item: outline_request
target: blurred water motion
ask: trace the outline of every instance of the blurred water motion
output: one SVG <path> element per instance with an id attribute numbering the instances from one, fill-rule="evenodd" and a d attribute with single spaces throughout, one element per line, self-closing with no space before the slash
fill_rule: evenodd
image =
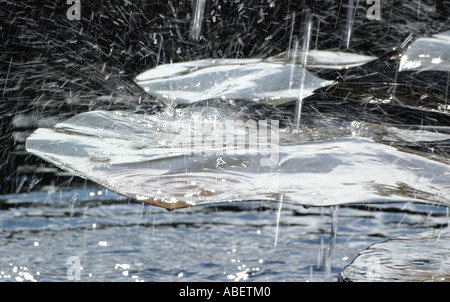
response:
<path id="1" fill-rule="evenodd" d="M 290 51 L 265 59 L 210 59 L 161 65 L 140 74 L 136 77 L 136 83 L 152 96 L 161 101 L 169 103 L 192 103 L 210 99 L 249 99 L 274 105 L 281 104 L 299 99 L 301 92 L 302 73 L 305 74 L 302 97 L 305 98 L 313 94 L 316 89 L 330 85 L 334 82 L 332 81 L 321 79 L 308 72 L 301 63 L 303 56 L 302 51 Z M 306 66 L 318 68 L 343 69 L 362 65 L 377 58 L 370 56 L 343 52 L 310 50 L 305 58 Z"/>
<path id="2" fill-rule="evenodd" d="M 249 203 L 231 203 L 187 208 L 169 212 L 162 208 L 132 202 L 107 190 L 96 187 L 76 190 L 61 190 L 1 196 L 2 209 L 0 213 L 0 280 L 5 281 L 16 281 L 61 282 L 68 281 L 67 272 L 70 267 L 67 263 L 68 257 L 78 257 L 81 266 L 80 281 L 145 281 L 149 282 L 162 281 L 278 281 L 336 281 L 339 273 L 347 265 L 368 245 L 401 235 L 425 231 L 449 223 L 446 208 L 428 205 L 396 203 L 357 205 L 340 205 L 336 242 L 331 258 L 331 270 L 327 272 L 323 258 L 327 252 L 332 221 L 331 214 L 326 208 L 316 207 L 306 208 L 285 203 L 280 212 L 278 203 L 256 201 Z M 275 248 L 274 241 L 277 228 L 279 237 Z M 98 242 L 108 242 L 104 246 Z M 278 228 L 276 223 L 279 214 Z"/>

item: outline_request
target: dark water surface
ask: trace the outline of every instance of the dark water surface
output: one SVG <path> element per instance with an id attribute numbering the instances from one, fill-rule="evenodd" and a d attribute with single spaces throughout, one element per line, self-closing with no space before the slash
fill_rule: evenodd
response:
<path id="1" fill-rule="evenodd" d="M 81 281 L 300 281 L 337 281 L 338 274 L 364 249 L 375 243 L 400 235 L 419 232 L 448 225 L 449 219 L 447 207 L 407 204 L 373 204 L 340 206 L 337 218 L 337 232 L 334 249 L 331 255 L 331 268 L 327 270 L 327 257 L 330 247 L 332 220 L 330 207 L 315 207 L 307 208 L 286 204 L 281 204 L 264 202 L 238 203 L 180 209 L 170 212 L 160 208 L 130 201 L 103 189 L 93 187 L 71 191 L 37 192 L 30 194 L 15 194 L 2 196 L 2 209 L 0 213 L 0 275 L 3 281 L 66 281 L 75 276 L 72 269 L 78 267 L 74 259 L 78 259 L 81 267 L 79 277 Z"/>

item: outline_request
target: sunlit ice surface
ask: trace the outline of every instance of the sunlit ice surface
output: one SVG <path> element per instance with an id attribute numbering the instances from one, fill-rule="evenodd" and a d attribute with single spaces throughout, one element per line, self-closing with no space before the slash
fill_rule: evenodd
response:
<path id="1" fill-rule="evenodd" d="M 176 73 L 168 74 L 170 78 L 160 77 L 160 71 L 165 77 L 167 69 L 171 69 L 171 65 L 158 67 L 154 70 L 143 75 L 137 79 L 148 79 L 136 82 L 147 92 L 160 101 L 176 103 L 189 103 L 216 98 L 224 98 L 228 99 L 239 98 L 246 98 L 261 102 L 267 102 L 280 104 L 298 99 L 300 94 L 300 76 L 302 67 L 297 65 L 284 65 L 260 62 L 253 64 L 251 58 L 250 61 L 244 60 L 240 62 L 230 62 L 230 60 L 210 60 L 193 65 L 194 72 L 186 74 L 178 74 L 179 70 L 184 71 L 193 63 L 189 62 L 187 67 L 184 63 L 173 68 Z M 315 89 L 331 84 L 331 81 L 322 80 L 307 72 L 305 80 L 307 84 L 304 90 L 304 97 L 311 95 Z M 158 75 L 155 79 L 151 79 L 151 75 Z M 211 67 L 207 65 L 221 64 Z M 264 81 L 265 85 L 257 84 Z"/>
<path id="2" fill-rule="evenodd" d="M 450 245 L 450 237 L 449 228 L 443 228 L 441 229 L 430 230 L 420 233 L 403 235 L 380 243 L 375 244 L 360 253 L 356 259 L 341 272 L 339 276 L 342 281 L 367 282 L 378 282 L 382 281 L 387 282 L 399 281 L 406 282 L 450 282 L 450 262 L 448 258 L 448 249 Z"/>
<path id="3" fill-rule="evenodd" d="M 422 37 L 414 41 L 407 49 L 400 62 L 399 71 L 405 71 L 409 70 L 416 71 L 425 71 L 430 70 L 450 72 L 450 30 L 442 33 L 436 34 L 430 37 Z"/>
<path id="4" fill-rule="evenodd" d="M 140 74 L 136 77 L 136 83 L 152 96 L 161 101 L 169 103 L 192 103 L 215 98 L 238 99 L 249 99 L 259 102 L 275 105 L 292 101 L 309 96 L 318 88 L 330 85 L 333 81 L 324 80 L 317 77 L 305 70 L 305 74 L 302 78 L 302 72 L 306 66 L 301 66 L 300 61 L 303 56 L 303 51 L 285 52 L 265 59 L 211 59 L 167 64 L 161 65 Z M 349 68 L 365 64 L 376 59 L 376 57 L 343 52 L 311 50 L 307 53 L 306 62 L 308 67 L 339 69 Z M 300 91 L 300 84 L 304 80 L 304 87 Z"/>
<path id="5" fill-rule="evenodd" d="M 295 131 L 279 131 L 275 144 L 252 145 L 251 149 L 233 144 L 224 147 L 223 141 L 217 143 L 217 136 L 222 137 L 225 132 L 219 130 L 224 124 L 214 119 L 206 124 L 206 129 L 213 129 L 192 144 L 190 139 L 196 125 L 189 122 L 183 125 L 183 119 L 191 120 L 195 114 L 170 115 L 166 114 L 148 115 L 134 114 L 118 111 L 96 111 L 81 114 L 50 128 L 40 128 L 27 139 L 27 150 L 60 167 L 75 174 L 94 181 L 111 190 L 132 198 L 170 209 L 205 204 L 236 201 L 267 200 L 288 202 L 309 206 L 327 206 L 349 203 L 388 202 L 416 202 L 449 205 L 450 175 L 448 159 L 399 149 L 368 138 L 355 136 L 331 137 L 314 141 Z M 390 133 L 388 128 L 385 141 L 400 136 L 411 141 L 411 133 L 394 128 Z M 245 130 L 232 133 L 239 139 L 247 136 Z M 430 139 L 426 131 L 422 131 L 423 141 Z M 450 136 L 442 134 L 436 139 L 445 140 Z M 354 134 L 358 134 L 358 128 L 353 124 Z M 222 121 L 227 119 L 226 115 L 219 115 Z"/>

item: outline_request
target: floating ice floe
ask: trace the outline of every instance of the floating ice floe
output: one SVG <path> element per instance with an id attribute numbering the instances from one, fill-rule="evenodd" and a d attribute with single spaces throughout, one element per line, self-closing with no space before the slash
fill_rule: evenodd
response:
<path id="1" fill-rule="evenodd" d="M 367 138 L 350 137 L 311 142 L 303 142 L 292 133 L 277 133 L 276 125 L 256 124 L 253 141 L 250 137 L 252 122 L 226 129 L 227 122 L 211 119 L 206 122 L 199 118 L 203 132 L 198 132 L 191 116 L 187 117 L 187 122 L 174 115 L 141 115 L 122 112 L 94 111 L 80 114 L 50 128 L 37 129 L 27 140 L 26 147 L 28 151 L 67 171 L 91 180 L 122 195 L 169 209 L 205 204 L 238 201 L 265 200 L 279 201 L 282 195 L 283 202 L 312 206 L 327 206 L 348 203 L 383 202 L 414 202 L 450 205 L 450 168 L 446 159 L 433 158 L 410 152 L 404 152 L 388 145 L 381 144 Z M 229 138 L 232 133 L 232 139 L 218 142 L 218 138 Z"/>
<path id="2" fill-rule="evenodd" d="M 338 70 L 351 68 L 363 65 L 377 59 L 376 57 L 372 56 L 346 52 L 323 50 L 309 50 L 306 54 L 306 67 Z M 304 54 L 303 51 L 293 51 L 289 52 L 283 52 L 277 55 L 265 59 L 266 62 L 289 63 L 301 64 Z"/>
<path id="3" fill-rule="evenodd" d="M 422 37 L 413 42 L 407 49 L 400 62 L 399 71 L 405 71 L 409 70 L 414 71 L 425 71 L 429 70 L 450 72 L 450 30 L 442 33 L 433 35 L 432 37 Z"/>
<path id="4" fill-rule="evenodd" d="M 448 251 L 450 247 L 450 231 L 448 227 L 444 229 L 437 229 L 417 234 L 410 234 L 401 236 L 379 243 L 373 245 L 367 249 L 359 253 L 358 257 L 340 273 L 339 278 L 342 281 L 359 282 L 363 281 L 376 282 L 384 281 L 389 282 L 397 281 L 402 282 L 446 282 L 450 281 L 450 261 L 448 255 Z"/>
<path id="5" fill-rule="evenodd" d="M 161 65 L 142 73 L 136 77 L 135 82 L 148 93 L 160 101 L 177 104 L 182 103 L 191 103 L 211 99 L 250 99 L 258 102 L 276 105 L 308 97 L 318 88 L 330 85 L 334 82 L 318 78 L 306 70 L 298 63 L 303 56 L 302 52 L 285 53 L 265 59 L 210 59 Z M 340 52 L 324 51 L 308 51 L 306 58 L 307 66 L 322 68 L 340 69 L 362 65 L 377 58 L 369 56 Z"/>

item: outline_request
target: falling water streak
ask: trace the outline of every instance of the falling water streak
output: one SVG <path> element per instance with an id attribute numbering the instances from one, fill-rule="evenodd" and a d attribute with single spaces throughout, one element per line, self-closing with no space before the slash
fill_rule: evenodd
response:
<path id="1" fill-rule="evenodd" d="M 294 41 L 294 46 L 292 58 L 291 65 L 291 71 L 289 85 L 289 93 L 291 90 L 292 86 L 294 82 L 293 80 L 295 67 L 296 63 L 296 59 L 298 48 L 298 40 L 295 36 Z M 290 54 L 288 58 L 290 58 L 291 55 Z"/>
<path id="2" fill-rule="evenodd" d="M 141 222 L 143 215 L 145 204 L 143 203 L 142 202 L 139 216 L 138 220 L 137 218 L 136 232 L 139 233 L 140 222 Z M 144 224 L 145 226 L 145 223 Z"/>
<path id="3" fill-rule="evenodd" d="M 419 0 L 417 13 L 417 17 L 419 20 L 420 16 L 421 2 L 420 0 Z"/>
<path id="4" fill-rule="evenodd" d="M 331 260 L 336 240 L 337 233 L 338 217 L 339 211 L 339 207 L 340 206 L 336 205 L 335 206 L 331 206 L 330 211 L 331 209 L 331 231 L 330 235 L 329 242 L 326 253 L 324 255 L 324 264 L 325 270 L 327 273 L 331 273 L 332 262 Z"/>
<path id="5" fill-rule="evenodd" d="M 2 97 L 4 97 L 6 89 L 9 76 L 12 63 L 13 59 L 12 56 L 11 58 L 7 74 L 5 81 L 4 90 L 3 89 Z"/>
<path id="6" fill-rule="evenodd" d="M 445 96 L 445 109 L 448 110 L 447 106 L 448 96 L 449 87 L 450 81 L 450 72 L 448 72 L 447 75 L 447 82 Z"/>
<path id="7" fill-rule="evenodd" d="M 359 0 L 356 0 L 356 6 L 355 4 L 355 0 L 349 0 L 349 4 L 347 14 L 347 19 L 345 32 L 346 38 L 346 48 L 348 48 L 350 43 L 352 32 L 354 20 L 356 13 L 356 7 L 358 6 Z"/>
<path id="8" fill-rule="evenodd" d="M 298 41 L 297 37 L 294 37 L 295 14 L 295 13 L 296 12 L 292 13 L 292 21 L 290 35 L 289 42 L 289 46 L 287 56 L 287 60 L 291 60 L 291 56 L 292 56 L 291 67 L 291 71 L 289 85 L 289 93 L 291 90 L 293 82 L 294 70 L 295 70 L 296 58 L 298 47 Z M 293 55 L 291 54 L 292 44 L 293 42 L 294 44 Z"/>
<path id="9" fill-rule="evenodd" d="M 410 43 L 413 38 L 414 37 L 412 33 L 410 34 L 409 34 L 407 38 L 403 41 L 400 47 L 402 50 L 406 48 L 409 43 Z"/>
<path id="10" fill-rule="evenodd" d="M 201 33 L 201 29 L 203 20 L 203 16 L 205 7 L 205 4 L 206 0 L 194 0 L 193 4 L 191 28 L 190 29 L 190 38 L 195 41 L 199 39 Z"/>
<path id="11" fill-rule="evenodd" d="M 291 55 L 291 51 L 293 35 L 295 22 L 295 13 L 296 12 L 292 13 L 292 20 L 290 33 L 289 46 L 287 54 L 287 59 L 289 60 Z M 292 77 L 291 78 L 292 80 Z"/>
<path id="12" fill-rule="evenodd" d="M 283 196 L 281 193 L 280 197 L 280 201 L 279 208 L 277 214 L 276 229 L 274 245 L 276 247 L 277 245 L 279 229 L 279 224 L 281 215 L 281 211 L 283 202 Z"/>
<path id="13" fill-rule="evenodd" d="M 312 17 L 310 12 L 306 12 L 305 17 L 306 20 L 304 24 L 304 30 L 302 50 L 302 57 L 301 66 L 302 64 L 300 83 L 300 91 L 299 98 L 296 104 L 296 113 L 294 122 L 297 130 L 299 129 L 300 125 L 301 111 L 302 113 L 303 95 L 304 86 L 305 82 L 306 72 L 307 59 L 310 46 L 311 33 L 312 23 Z"/>
<path id="14" fill-rule="evenodd" d="M 449 209 L 447 206 L 446 210 L 447 224 L 448 227 L 450 227 L 450 218 L 449 213 Z"/>
<path id="15" fill-rule="evenodd" d="M 160 61 L 161 53 L 163 42 L 163 37 L 164 36 L 160 35 L 161 39 L 158 52 L 156 59 L 156 66 L 158 66 Z"/>
<path id="16" fill-rule="evenodd" d="M 400 105 L 405 106 L 400 100 L 396 98 L 397 83 L 398 77 L 398 73 L 400 70 L 400 61 L 397 61 L 396 64 L 395 73 L 393 81 L 392 98 L 391 96 L 392 100 L 393 100 L 399 103 Z M 400 48 L 402 51 L 406 48 L 413 38 L 413 34 L 410 34 L 402 43 L 400 46 Z"/>
<path id="17" fill-rule="evenodd" d="M 320 20 L 317 20 L 318 24 L 317 22 L 316 31 L 316 36 L 314 50 L 317 50 L 319 36 L 320 30 Z"/>
<path id="18" fill-rule="evenodd" d="M 395 101 L 396 100 L 397 100 L 396 96 L 397 84 L 399 68 L 400 68 L 400 65 L 397 61 L 396 65 L 397 65 L 395 69 L 395 73 L 393 81 L 393 86 L 391 99 Z"/>

